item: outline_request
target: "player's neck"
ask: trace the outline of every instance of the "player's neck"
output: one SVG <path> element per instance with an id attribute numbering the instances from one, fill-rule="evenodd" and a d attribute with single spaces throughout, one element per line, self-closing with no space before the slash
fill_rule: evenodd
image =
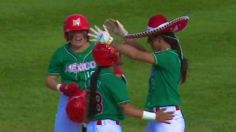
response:
<path id="1" fill-rule="evenodd" d="M 71 46 L 72 50 L 76 53 L 82 52 L 88 48 L 90 44 L 88 43 L 90 42 L 87 42 L 85 43 L 81 46 L 80 47 L 76 47 L 72 45 Z"/>
<path id="2" fill-rule="evenodd" d="M 163 45 L 160 49 L 160 51 L 163 51 L 171 49 L 171 46 L 168 44 L 163 44 Z"/>

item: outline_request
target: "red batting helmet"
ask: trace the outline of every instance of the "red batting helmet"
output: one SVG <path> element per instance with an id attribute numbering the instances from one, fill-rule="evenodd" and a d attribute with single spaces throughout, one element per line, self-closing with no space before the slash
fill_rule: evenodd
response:
<path id="1" fill-rule="evenodd" d="M 64 24 L 64 35 L 66 40 L 68 41 L 68 32 L 75 31 L 85 30 L 89 30 L 89 23 L 87 19 L 84 15 L 78 14 L 73 14 L 69 16 L 65 19 Z"/>
<path id="2" fill-rule="evenodd" d="M 66 107 L 66 111 L 69 118 L 71 120 L 74 122 L 81 123 L 85 120 L 84 119 L 86 112 L 87 104 L 87 100 L 86 95 L 87 97 L 87 92 L 84 90 L 77 89 L 77 91 L 73 94 L 74 95 L 70 97 Z"/>
<path id="3" fill-rule="evenodd" d="M 96 45 L 93 50 L 93 55 L 94 59 L 97 64 L 97 65 L 105 67 L 107 67 L 111 66 L 118 60 L 119 56 L 118 52 L 111 46 L 106 44 L 96 44 Z"/>

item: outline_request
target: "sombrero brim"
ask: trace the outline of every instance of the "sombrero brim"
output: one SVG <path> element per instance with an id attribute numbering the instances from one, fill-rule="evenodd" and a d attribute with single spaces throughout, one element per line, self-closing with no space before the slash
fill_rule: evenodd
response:
<path id="1" fill-rule="evenodd" d="M 125 36 L 123 37 L 128 38 L 140 38 L 149 36 L 154 35 L 156 35 L 169 32 L 173 32 L 175 33 L 181 31 L 187 26 L 189 19 L 189 17 L 187 16 L 184 16 L 177 18 L 160 27 L 156 28 L 152 29 L 154 30 L 141 32 L 136 33 L 128 34 Z"/>

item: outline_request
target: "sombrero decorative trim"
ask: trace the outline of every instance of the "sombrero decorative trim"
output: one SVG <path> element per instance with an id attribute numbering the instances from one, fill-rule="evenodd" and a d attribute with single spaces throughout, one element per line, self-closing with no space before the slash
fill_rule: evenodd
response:
<path id="1" fill-rule="evenodd" d="M 175 33 L 181 31 L 187 26 L 189 19 L 189 17 L 187 16 L 184 16 L 177 18 L 169 22 L 168 21 L 162 24 L 155 28 L 149 27 L 148 25 L 147 30 L 147 31 L 135 33 L 129 34 L 126 35 L 125 38 L 139 38 L 146 37 L 152 35 L 160 34 L 169 32 L 173 32 Z"/>

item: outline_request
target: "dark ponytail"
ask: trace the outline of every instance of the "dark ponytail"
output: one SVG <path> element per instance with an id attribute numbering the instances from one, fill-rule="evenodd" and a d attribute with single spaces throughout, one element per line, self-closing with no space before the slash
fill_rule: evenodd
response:
<path id="1" fill-rule="evenodd" d="M 181 62 L 181 83 L 183 83 L 187 80 L 188 66 L 188 61 L 184 56 Z"/>
<path id="2" fill-rule="evenodd" d="M 183 55 L 181 47 L 178 40 L 175 35 L 174 33 L 171 32 L 167 33 L 163 34 L 165 35 L 160 35 L 163 37 L 164 41 L 168 43 L 168 45 L 169 43 L 172 49 L 177 51 L 179 57 L 181 62 L 181 83 L 184 83 L 187 79 L 188 66 L 188 62 L 186 58 Z"/>
<path id="3" fill-rule="evenodd" d="M 87 114 L 88 119 L 92 119 L 93 118 L 96 113 L 97 115 L 97 111 L 96 98 L 97 83 L 99 76 L 100 72 L 102 68 L 100 67 L 99 66 L 93 74 L 92 74 L 91 78 L 90 87 L 91 87 L 89 96 L 88 111 L 88 116 Z"/>

